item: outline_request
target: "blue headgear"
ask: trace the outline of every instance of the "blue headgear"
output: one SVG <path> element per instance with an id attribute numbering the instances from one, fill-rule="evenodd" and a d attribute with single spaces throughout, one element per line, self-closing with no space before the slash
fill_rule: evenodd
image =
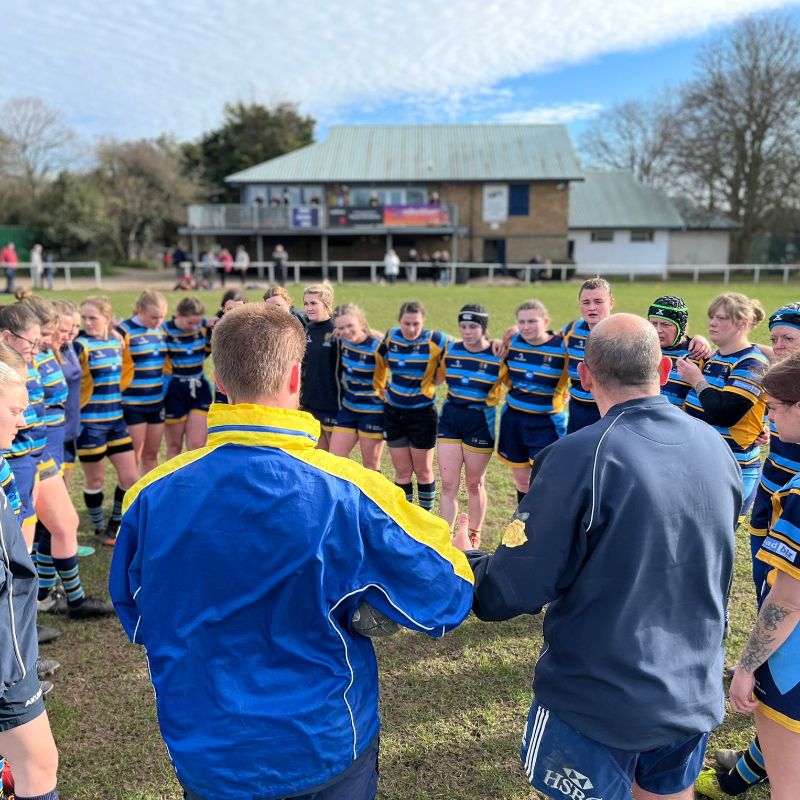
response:
<path id="1" fill-rule="evenodd" d="M 785 305 L 772 314 L 769 319 L 769 326 L 770 330 L 777 325 L 783 325 L 795 328 L 800 329 L 800 302 L 796 302 Z"/>

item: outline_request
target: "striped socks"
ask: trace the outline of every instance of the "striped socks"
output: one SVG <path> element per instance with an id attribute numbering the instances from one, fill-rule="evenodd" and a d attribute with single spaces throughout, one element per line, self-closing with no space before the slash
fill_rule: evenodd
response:
<path id="1" fill-rule="evenodd" d="M 748 746 L 734 768 L 730 772 L 717 775 L 718 782 L 723 791 L 734 796 L 744 793 L 747 789 L 768 777 L 757 736 Z"/>
<path id="2" fill-rule="evenodd" d="M 77 606 L 81 604 L 85 596 L 81 581 L 77 554 L 67 558 L 53 558 L 52 561 L 62 582 L 66 595 L 69 606 Z"/>
<path id="3" fill-rule="evenodd" d="M 103 488 L 95 490 L 84 488 L 83 493 L 85 502 L 89 515 L 92 526 L 96 531 L 103 531 L 105 528 L 105 518 L 103 508 Z"/>
<path id="4" fill-rule="evenodd" d="M 56 578 L 57 574 L 51 554 L 51 535 L 41 522 L 37 522 L 38 547 L 35 560 L 39 581 L 38 599 L 43 600 L 47 597 L 51 589 L 55 587 L 57 582 Z"/>
<path id="5" fill-rule="evenodd" d="M 419 506 L 429 512 L 433 510 L 436 498 L 436 483 L 434 481 L 430 483 L 417 483 L 417 491 Z"/>
<path id="6" fill-rule="evenodd" d="M 119 530 L 121 519 L 123 502 L 126 490 L 117 485 L 114 492 L 114 497 L 112 510 L 109 523 L 109 531 L 115 535 Z"/>
<path id="7" fill-rule="evenodd" d="M 398 483 L 394 483 L 405 492 L 406 499 L 409 503 L 413 502 L 413 484 L 410 482 L 405 484 Z"/>

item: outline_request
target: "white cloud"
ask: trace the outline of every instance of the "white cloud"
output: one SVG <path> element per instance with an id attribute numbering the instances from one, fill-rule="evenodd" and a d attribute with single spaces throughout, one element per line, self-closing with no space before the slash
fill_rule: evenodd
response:
<path id="1" fill-rule="evenodd" d="M 578 0 L 567 5 L 560 0 L 505 0 L 500 4 L 476 0 L 403 0 L 355 0 L 333 4 L 315 0 L 227 0 L 130 0 L 126 3 L 99 3 L 94 0 L 41 0 L 36 4 L 7 4 L 4 17 L 3 60 L 0 66 L 0 101 L 15 95 L 38 95 L 61 110 L 82 133 L 111 133 L 123 137 L 154 135 L 169 129 L 186 138 L 219 124 L 222 105 L 229 100 L 297 101 L 303 110 L 326 122 L 339 118 L 343 108 L 397 105 L 399 121 L 447 121 L 469 115 L 493 119 L 520 106 L 494 86 L 503 80 L 573 64 L 608 53 L 652 47 L 668 41 L 699 35 L 751 12 L 794 4 L 791 0 L 674 0 L 656 5 L 635 0 Z M 562 113 L 589 113 L 566 98 Z"/>
<path id="2" fill-rule="evenodd" d="M 528 110 L 505 112 L 497 115 L 495 121 L 503 123 L 528 124 L 553 124 L 560 123 L 564 124 L 580 120 L 590 119 L 598 115 L 604 108 L 603 104 L 592 102 L 573 102 L 532 108 Z"/>

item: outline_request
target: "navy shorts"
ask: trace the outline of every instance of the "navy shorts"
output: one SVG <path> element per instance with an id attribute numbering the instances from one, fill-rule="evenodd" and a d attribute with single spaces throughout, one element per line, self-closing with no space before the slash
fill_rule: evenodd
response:
<path id="1" fill-rule="evenodd" d="M 566 434 L 566 418 L 565 414 L 542 415 L 523 412 L 506 405 L 501 413 L 497 458 L 514 468 L 528 467 L 543 448 L 558 440 Z"/>
<path id="2" fill-rule="evenodd" d="M 328 782 L 301 794 L 281 795 L 282 798 L 291 798 L 291 800 L 372 800 L 376 797 L 379 773 L 379 738 L 377 736 L 345 771 Z M 185 800 L 210 800 L 185 789 L 184 794 Z"/>
<path id="3" fill-rule="evenodd" d="M 207 415 L 212 401 L 210 384 L 204 375 L 189 378 L 172 376 L 169 382 L 165 399 L 165 418 L 167 424 L 174 424 L 184 422 L 192 412 Z"/>
<path id="4" fill-rule="evenodd" d="M 338 424 L 338 413 L 332 413 L 328 411 L 322 411 L 309 408 L 302 408 L 302 410 L 312 415 L 320 424 L 322 431 L 329 433 L 333 431 Z"/>
<path id="5" fill-rule="evenodd" d="M 702 768 L 708 733 L 696 734 L 662 747 L 642 752 L 631 752 L 608 747 L 585 736 L 565 723 L 551 711 L 534 701 L 529 713 L 521 748 L 520 755 L 527 776 L 532 786 L 549 797 L 581 797 L 608 800 L 630 800 L 633 780 L 643 789 L 654 794 L 675 794 L 693 785 Z"/>
<path id="6" fill-rule="evenodd" d="M 496 408 L 483 405 L 462 405 L 447 400 L 443 406 L 439 420 L 437 440 L 439 444 L 446 443 L 457 443 L 462 445 L 463 449 L 481 453 L 491 453 L 494 449 Z"/>
<path id="7" fill-rule="evenodd" d="M 49 478 L 62 475 L 62 465 L 64 461 L 64 444 L 65 426 L 62 424 L 47 427 L 47 443 L 41 459 L 37 466 L 40 481 L 45 480 Z"/>
<path id="8" fill-rule="evenodd" d="M 8 463 L 12 470 L 20 497 L 21 509 L 19 516 L 20 524 L 24 524 L 36 520 L 33 502 L 33 491 L 37 477 L 37 462 L 31 455 L 25 455 L 18 458 L 7 458 Z"/>
<path id="9" fill-rule="evenodd" d="M 96 462 L 102 460 L 105 456 L 133 450 L 132 441 L 123 418 L 104 423 L 88 423 L 83 425 L 77 441 L 77 454 L 80 461 L 85 462 Z"/>
<path id="10" fill-rule="evenodd" d="M 350 433 L 357 432 L 360 437 L 368 438 L 383 439 L 383 405 L 378 405 L 378 413 L 357 412 L 343 407 L 338 412 L 333 429 L 340 430 Z"/>
<path id="11" fill-rule="evenodd" d="M 140 408 L 132 406 L 123 405 L 123 415 L 126 425 L 148 424 L 155 425 L 165 423 L 165 410 L 163 402 L 159 407 L 147 406 Z"/>
<path id="12" fill-rule="evenodd" d="M 395 447 L 407 447 L 423 450 L 434 449 L 437 440 L 438 419 L 436 409 L 433 404 L 417 408 L 401 408 L 385 403 L 384 408 L 384 436 L 390 448 Z"/>
<path id="13" fill-rule="evenodd" d="M 41 687 L 35 667 L 28 670 L 24 678 L 9 687 L 0 699 L 0 732 L 5 732 L 18 727 L 34 719 L 42 714 L 45 709 Z"/>
<path id="14" fill-rule="evenodd" d="M 577 401 L 571 398 L 568 408 L 568 413 L 567 434 L 572 433 L 596 422 L 601 418 L 600 412 L 595 403 L 588 403 Z"/>
<path id="15" fill-rule="evenodd" d="M 64 468 L 69 469 L 73 468 L 76 460 L 77 450 L 77 439 L 72 439 L 64 441 Z"/>

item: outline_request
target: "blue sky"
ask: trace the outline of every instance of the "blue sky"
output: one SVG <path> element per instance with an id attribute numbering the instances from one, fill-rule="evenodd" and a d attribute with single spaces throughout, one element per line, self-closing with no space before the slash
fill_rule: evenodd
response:
<path id="1" fill-rule="evenodd" d="M 0 71 L 0 104 L 15 96 L 35 95 L 59 111 L 82 139 L 153 137 L 165 131 L 186 140 L 219 125 L 226 100 L 293 101 L 318 120 L 317 138 L 324 138 L 329 125 L 345 123 L 565 122 L 576 136 L 604 109 L 631 98 L 639 98 L 691 76 L 696 55 L 729 26 L 750 13 L 783 13 L 800 25 L 800 0 L 668 0 L 659 7 L 636 0 L 505 0 L 491 4 L 482 0 L 354 0 L 336 5 L 318 0 L 157 0 L 130 0 L 125 4 L 80 0 L 39 0 L 37 4 L 17 3 L 3 11 L 5 33 Z"/>

